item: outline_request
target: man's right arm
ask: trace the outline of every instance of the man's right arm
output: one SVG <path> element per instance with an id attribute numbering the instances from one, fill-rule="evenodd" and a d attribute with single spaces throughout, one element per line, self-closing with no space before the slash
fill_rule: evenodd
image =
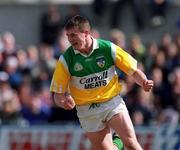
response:
<path id="1" fill-rule="evenodd" d="M 56 105 L 66 110 L 70 110 L 74 108 L 75 107 L 75 103 L 73 98 L 71 97 L 72 96 L 66 93 L 53 93 L 53 99 Z"/>

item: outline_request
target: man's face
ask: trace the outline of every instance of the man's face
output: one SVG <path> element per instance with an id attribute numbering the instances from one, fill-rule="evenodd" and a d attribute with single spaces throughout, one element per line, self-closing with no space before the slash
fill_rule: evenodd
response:
<path id="1" fill-rule="evenodd" d="M 70 43 L 73 47 L 75 49 L 81 51 L 79 52 L 83 52 L 83 49 L 85 49 L 86 43 L 86 41 L 87 33 L 79 31 L 80 30 L 76 27 L 72 28 L 71 28 L 67 30 L 66 29 L 66 34 Z"/>

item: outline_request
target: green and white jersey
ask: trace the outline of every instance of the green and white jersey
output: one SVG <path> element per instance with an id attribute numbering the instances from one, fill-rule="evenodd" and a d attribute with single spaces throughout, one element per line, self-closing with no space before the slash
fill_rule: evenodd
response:
<path id="1" fill-rule="evenodd" d="M 53 77 L 50 89 L 52 92 L 59 93 L 63 93 L 69 90 L 71 94 L 75 101 L 76 105 L 81 105 L 100 102 L 104 102 L 119 94 L 121 90 L 121 85 L 118 81 L 118 77 L 116 72 L 115 67 L 116 66 L 128 75 L 132 75 L 137 68 L 137 61 L 131 56 L 119 47 L 111 42 L 99 39 L 93 39 L 93 48 L 92 52 L 88 55 L 83 54 L 76 50 L 74 50 L 72 46 L 67 49 L 63 55 L 61 55 L 57 64 Z"/>

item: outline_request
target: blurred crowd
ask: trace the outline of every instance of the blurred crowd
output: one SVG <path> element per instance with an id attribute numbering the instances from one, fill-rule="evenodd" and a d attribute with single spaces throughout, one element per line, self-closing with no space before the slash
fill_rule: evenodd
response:
<path id="1" fill-rule="evenodd" d="M 14 35 L 10 32 L 4 32 L 0 37 L 0 125 L 24 125 L 47 124 L 56 124 L 64 122 L 73 122 L 78 123 L 75 109 L 68 111 L 62 109 L 56 106 L 53 102 L 49 88 L 53 72 L 59 57 L 69 45 L 63 27 L 68 18 L 77 14 L 82 14 L 77 6 L 72 6 L 67 16 L 62 19 L 57 6 L 49 5 L 47 10 L 40 19 L 40 25 L 41 33 L 40 42 L 36 45 L 30 45 L 25 48 L 18 44 Z M 159 42 L 155 41 L 150 41 L 147 43 L 143 43 L 141 37 L 138 33 L 131 36 L 128 40 L 123 32 L 117 28 L 115 23 L 108 34 L 109 36 L 109 40 L 121 47 L 139 61 L 138 67 L 142 69 L 150 79 L 154 80 L 154 87 L 151 93 L 144 92 L 143 89 L 136 85 L 133 80 L 118 69 L 119 80 L 124 86 L 123 90 L 121 94 L 125 101 L 129 110 L 133 122 L 135 126 L 148 125 L 159 125 L 167 123 L 174 125 L 180 124 L 180 41 L 180 32 L 175 35 L 171 35 L 169 32 L 163 34 Z M 93 28 L 91 32 L 92 36 L 96 38 L 101 38 L 101 34 L 97 29 Z M 142 28 L 143 25 L 138 25 L 138 28 Z"/>

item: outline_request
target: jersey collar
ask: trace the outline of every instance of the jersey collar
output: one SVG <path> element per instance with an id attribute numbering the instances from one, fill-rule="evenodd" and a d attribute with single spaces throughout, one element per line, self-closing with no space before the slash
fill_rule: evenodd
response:
<path id="1" fill-rule="evenodd" d="M 96 39 L 92 37 L 91 37 L 93 41 L 93 48 L 91 52 L 87 55 L 83 53 L 79 52 L 81 51 L 76 50 L 73 48 L 75 54 L 80 54 L 86 57 L 91 55 L 94 51 L 94 50 L 99 48 L 99 45 L 97 39 Z"/>

